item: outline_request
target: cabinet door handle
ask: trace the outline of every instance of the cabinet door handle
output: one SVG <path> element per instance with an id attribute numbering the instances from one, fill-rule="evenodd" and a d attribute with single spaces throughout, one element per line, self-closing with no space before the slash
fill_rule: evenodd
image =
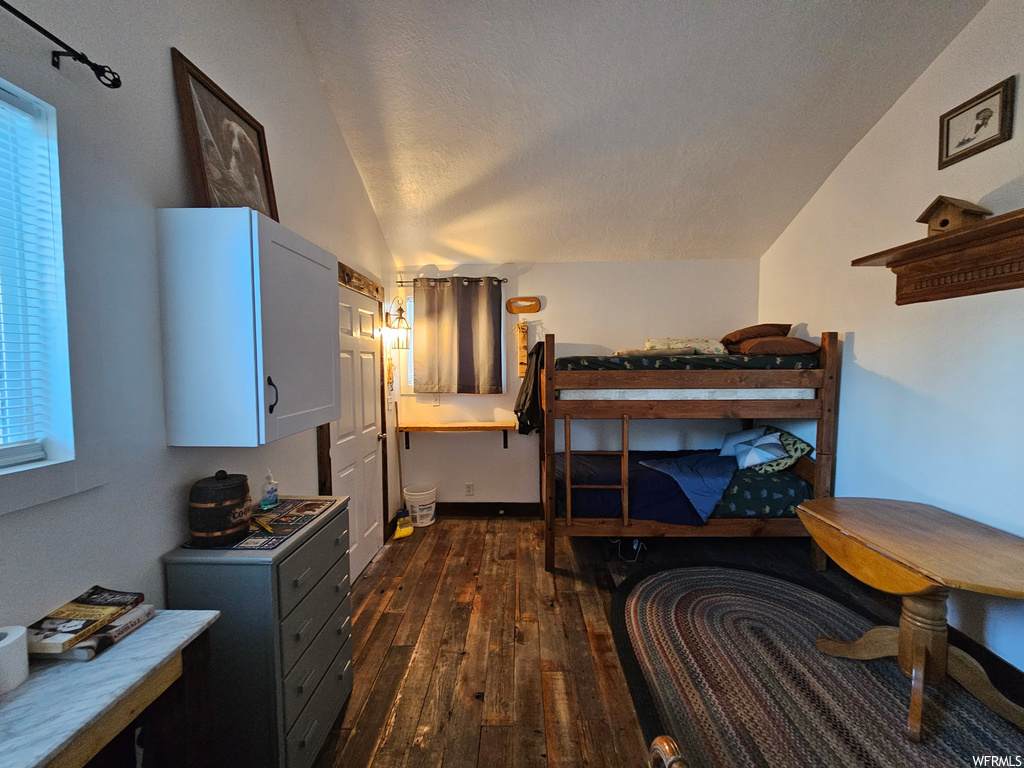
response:
<path id="1" fill-rule="evenodd" d="M 300 740 L 298 745 L 299 749 L 305 749 L 311 740 L 316 728 L 318 724 L 318 721 L 314 721 Z"/>
<path id="2" fill-rule="evenodd" d="M 273 414 L 275 408 L 278 403 L 279 399 L 279 393 L 277 385 L 273 381 L 271 376 L 267 376 L 267 384 L 274 388 L 275 398 L 274 402 L 269 406 L 269 413 Z"/>
<path id="3" fill-rule="evenodd" d="M 297 693 L 300 695 L 304 694 L 307 686 L 314 674 L 315 674 L 316 670 L 315 669 L 310 671 L 306 678 L 297 686 Z"/>
<path id="4" fill-rule="evenodd" d="M 293 588 L 299 588 L 305 580 L 309 575 L 312 569 L 307 568 L 301 575 L 293 580 Z"/>
<path id="5" fill-rule="evenodd" d="M 350 617 L 346 617 L 343 623 L 338 627 L 337 632 L 338 636 L 342 636 L 346 634 L 346 629 L 350 622 Z"/>
<path id="6" fill-rule="evenodd" d="M 299 630 L 295 633 L 294 638 L 295 642 L 300 643 L 302 639 L 303 634 L 310 624 L 313 618 L 311 618 L 306 620 L 306 621 Z"/>

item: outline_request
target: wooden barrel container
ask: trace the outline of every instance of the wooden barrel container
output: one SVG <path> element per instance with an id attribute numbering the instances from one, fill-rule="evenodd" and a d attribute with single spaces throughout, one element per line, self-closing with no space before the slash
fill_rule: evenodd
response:
<path id="1" fill-rule="evenodd" d="M 247 477 L 243 474 L 230 474 L 220 469 L 214 476 L 201 479 L 192 486 L 189 497 L 188 518 L 192 546 L 202 548 L 229 546 L 240 541 L 248 535 L 252 507 Z"/>

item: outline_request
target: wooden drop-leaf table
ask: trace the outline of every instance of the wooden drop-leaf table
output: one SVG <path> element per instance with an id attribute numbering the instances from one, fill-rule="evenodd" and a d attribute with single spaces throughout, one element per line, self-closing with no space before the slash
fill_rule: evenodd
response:
<path id="1" fill-rule="evenodd" d="M 912 681 L 907 734 L 912 741 L 920 740 L 924 682 L 935 683 L 950 675 L 990 709 L 1019 727 L 1024 728 L 1024 710 L 998 692 L 979 663 L 964 651 L 947 644 L 946 599 L 951 588 L 1013 598 L 1024 598 L 1024 539 L 940 509 L 919 503 L 869 498 L 817 498 L 798 505 L 797 514 L 817 543 L 840 567 L 865 584 L 888 593 L 903 595 L 900 627 L 876 626 L 852 643 L 820 637 L 815 645 L 824 653 L 834 656 L 862 660 L 894 656 Z"/>

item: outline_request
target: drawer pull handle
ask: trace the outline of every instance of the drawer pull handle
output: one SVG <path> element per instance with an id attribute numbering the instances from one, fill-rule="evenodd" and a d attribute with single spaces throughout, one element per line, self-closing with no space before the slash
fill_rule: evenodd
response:
<path id="1" fill-rule="evenodd" d="M 306 620 L 306 621 L 301 627 L 294 635 L 294 641 L 297 643 L 301 643 L 303 635 L 305 631 L 309 626 L 313 618 L 311 618 Z"/>
<path id="2" fill-rule="evenodd" d="M 348 576 L 346 576 L 335 586 L 334 590 L 336 593 L 340 593 L 344 590 L 345 584 L 348 580 Z"/>
<path id="3" fill-rule="evenodd" d="M 312 737 L 318 724 L 318 721 L 314 721 L 300 740 L 298 745 L 299 749 L 305 749 L 307 745 L 312 739 Z"/>
<path id="4" fill-rule="evenodd" d="M 344 533 L 336 537 L 334 541 L 335 546 L 340 546 L 346 538 L 348 532 L 346 530 Z"/>
<path id="5" fill-rule="evenodd" d="M 343 670 L 339 673 L 338 678 L 339 680 L 343 680 L 349 669 L 352 665 L 352 661 L 347 661 L 345 666 Z"/>
<path id="6" fill-rule="evenodd" d="M 299 588 L 306 579 L 311 573 L 311 569 L 307 568 L 300 576 L 296 577 L 293 581 L 293 588 Z"/>
<path id="7" fill-rule="evenodd" d="M 300 696 L 304 694 L 307 686 L 311 679 L 315 675 L 315 670 L 311 670 L 307 676 L 297 687 L 297 692 Z"/>
<path id="8" fill-rule="evenodd" d="M 346 617 L 342 624 L 338 627 L 337 632 L 339 636 L 347 634 L 347 629 L 350 623 L 350 617 Z"/>

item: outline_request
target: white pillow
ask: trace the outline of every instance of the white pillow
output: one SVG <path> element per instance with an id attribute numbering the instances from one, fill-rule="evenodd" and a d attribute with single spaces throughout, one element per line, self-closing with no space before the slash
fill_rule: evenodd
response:
<path id="1" fill-rule="evenodd" d="M 749 442 L 741 443 L 737 446 L 736 457 L 739 468 L 749 468 L 772 461 L 788 457 L 788 453 L 780 438 L 779 433 L 770 433 Z"/>
<path id="2" fill-rule="evenodd" d="M 733 456 L 737 455 L 737 448 L 740 443 L 750 442 L 765 435 L 768 428 L 764 426 L 727 434 L 720 452 L 719 456 Z"/>
<path id="3" fill-rule="evenodd" d="M 726 347 L 718 340 L 693 337 L 674 338 L 650 338 L 645 341 L 645 350 L 677 349 L 689 347 L 693 347 L 698 355 L 724 355 L 728 354 Z"/>

